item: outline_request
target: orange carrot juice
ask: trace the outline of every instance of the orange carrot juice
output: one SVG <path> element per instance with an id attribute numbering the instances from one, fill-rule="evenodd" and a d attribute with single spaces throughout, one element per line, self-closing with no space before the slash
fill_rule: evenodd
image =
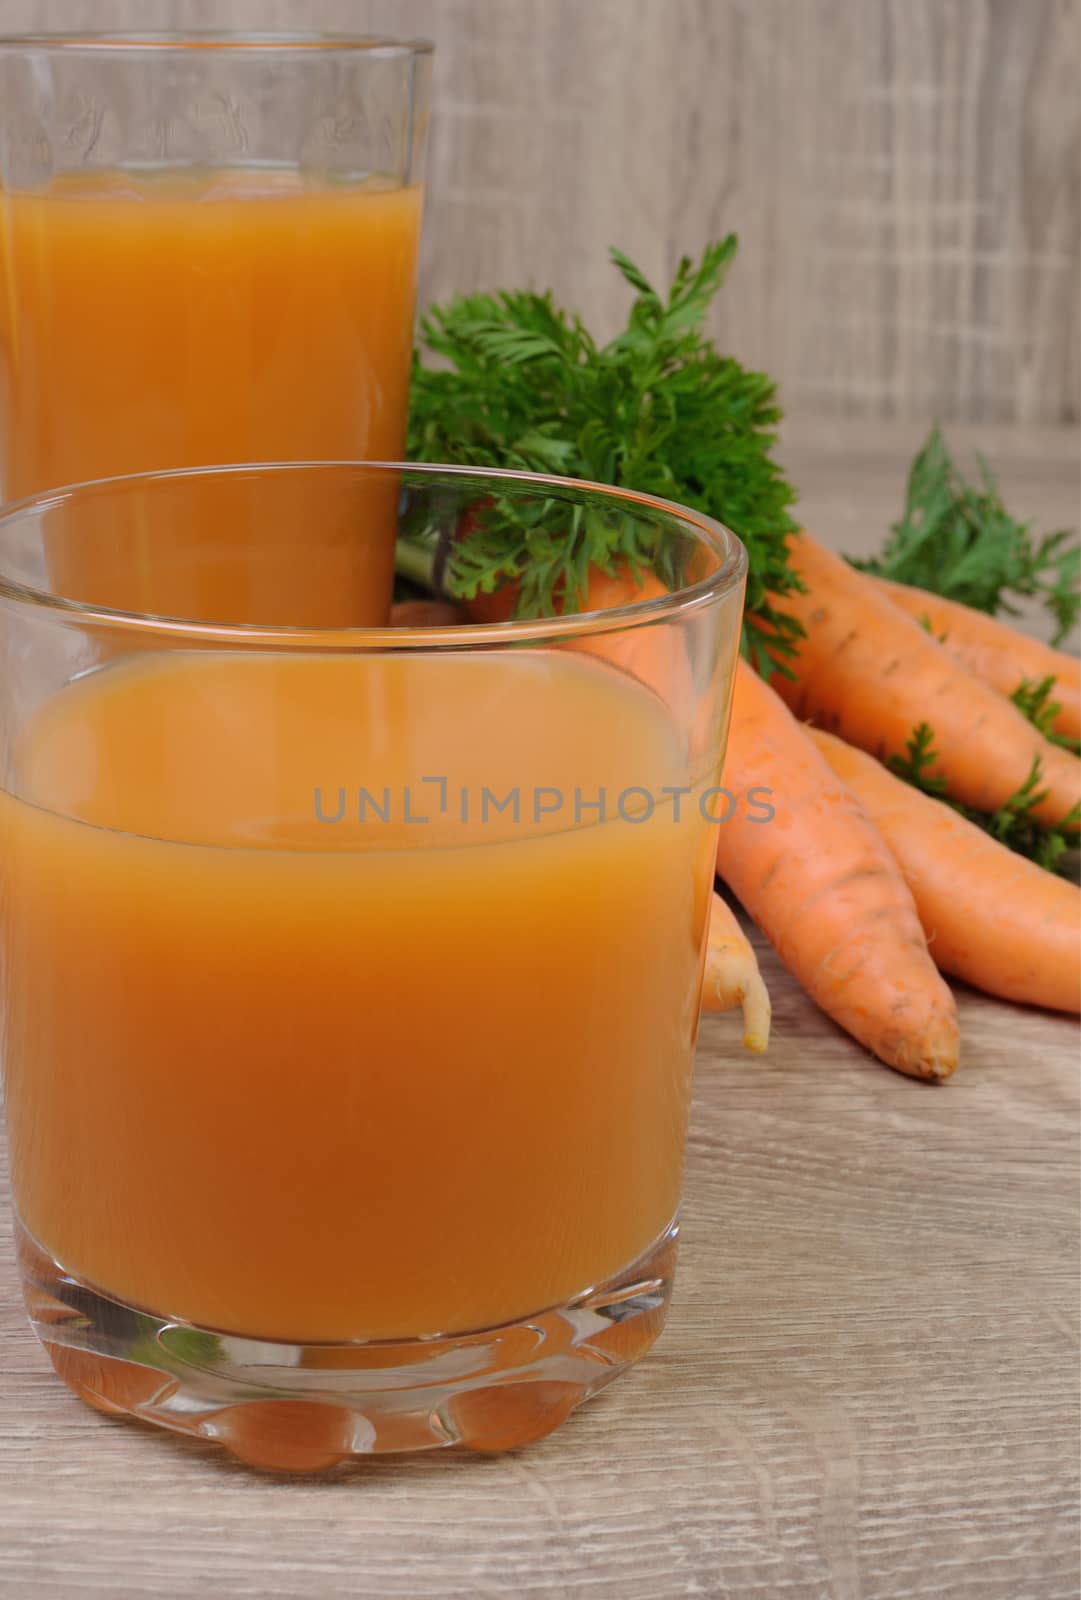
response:
<path id="1" fill-rule="evenodd" d="M 421 201 L 418 187 L 308 185 L 297 172 L 209 171 L 178 175 L 122 174 L 62 177 L 42 193 L 0 193 L 0 485 L 6 499 L 105 475 L 229 462 L 331 459 L 399 460 L 403 450 Z M 319 621 L 379 622 L 387 607 L 393 551 L 391 502 L 380 519 L 367 525 L 349 566 L 328 572 Z M 163 597 L 152 588 L 155 549 L 183 539 L 197 552 L 215 539 L 214 524 L 156 524 L 114 605 L 133 610 L 160 608 Z M 276 516 L 308 567 L 320 552 L 320 507 L 308 498 L 303 511 L 286 498 Z M 244 620 L 245 592 L 208 569 L 196 601 L 199 615 Z M 69 550 L 57 585 L 84 594 L 95 576 Z M 296 582 L 296 573 L 282 575 L 274 611 L 287 617 Z M 274 528 L 248 528 L 248 540 L 274 539 Z M 186 594 L 171 597 L 173 614 L 193 606 Z"/>
<path id="2" fill-rule="evenodd" d="M 584 654 L 556 649 L 458 655 L 264 655 L 182 652 L 100 667 L 59 692 L 26 727 L 0 804 L 7 1090 L 16 1204 L 25 1228 L 68 1271 L 122 1301 L 207 1327 L 296 1341 L 392 1338 L 493 1326 L 565 1301 L 634 1261 L 668 1226 L 677 1208 L 713 841 L 695 788 L 713 775 L 688 771 L 687 741 L 649 689 Z"/>

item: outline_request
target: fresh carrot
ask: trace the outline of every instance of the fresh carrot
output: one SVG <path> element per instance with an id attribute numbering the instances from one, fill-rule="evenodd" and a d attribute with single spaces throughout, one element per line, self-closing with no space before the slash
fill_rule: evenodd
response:
<path id="1" fill-rule="evenodd" d="M 704 1012 L 724 1012 L 741 1006 L 743 1017 L 743 1045 L 751 1052 L 762 1053 L 767 1049 L 771 1022 L 770 999 L 753 950 L 733 912 L 720 895 L 714 893 L 711 902 L 707 951 L 701 1003 Z"/>
<path id="2" fill-rule="evenodd" d="M 1043 737 L 1014 705 L 960 665 L 916 620 L 902 611 L 867 578 L 803 533 L 790 540 L 790 559 L 807 592 L 780 597 L 776 603 L 800 622 L 806 632 L 791 663 L 794 679 L 777 674 L 772 682 L 793 713 L 881 758 L 902 753 L 918 724 L 929 723 L 942 764 L 927 775 L 944 777 L 950 795 L 977 810 L 993 812 L 1024 786 L 1038 757 L 1043 800 L 1032 811 L 1042 823 L 1061 824 L 1081 798 L 1081 760 Z"/>
<path id="3" fill-rule="evenodd" d="M 468 620 L 466 612 L 460 607 L 452 603 L 431 599 L 416 599 L 396 603 L 391 608 L 389 626 L 397 628 L 420 628 L 453 626 Z"/>
<path id="4" fill-rule="evenodd" d="M 584 613 L 633 604 L 658 598 L 670 592 L 650 570 L 634 571 L 624 563 L 611 573 L 593 565 L 588 569 L 585 586 L 577 598 L 579 611 Z M 490 594 L 480 593 L 464 604 L 470 615 L 476 621 L 493 623 L 511 620 L 518 597 L 518 584 L 512 580 Z M 564 608 L 559 602 L 557 608 L 561 613 Z"/>
<path id="5" fill-rule="evenodd" d="M 691 716 L 694 699 L 693 675 L 684 639 L 669 619 L 608 632 L 584 633 L 563 647 L 600 658 L 653 689 L 678 718 Z M 635 571 L 623 564 L 611 573 L 590 566 L 578 608 L 581 613 L 601 611 L 660 599 L 671 592 L 650 570 Z M 506 621 L 512 618 L 517 591 L 513 582 L 490 595 L 482 594 L 464 604 L 472 620 L 490 623 Z"/>
<path id="6" fill-rule="evenodd" d="M 855 794 L 895 855 L 910 887 L 934 960 L 941 969 L 986 991 L 1011 1000 L 1075 1013 L 1081 1011 L 1081 889 L 1012 852 L 945 804 L 899 780 L 873 758 L 826 733 L 814 729 L 810 735 L 838 778 Z"/>
<path id="7" fill-rule="evenodd" d="M 724 783 L 740 800 L 754 790 L 770 792 L 775 815 L 764 821 L 757 805 L 740 804 L 718 830 L 717 869 L 776 948 L 785 963 L 825 1012 L 888 1064 L 907 1074 L 933 1080 L 948 1078 L 958 1063 L 958 1023 L 952 995 L 931 961 L 912 897 L 888 848 L 853 795 L 844 786 L 773 691 L 742 661 L 737 673 Z"/>
<path id="8" fill-rule="evenodd" d="M 1081 738 L 1081 659 L 1022 634 L 983 612 L 914 587 L 874 577 L 870 581 L 896 605 L 927 627 L 957 661 L 1004 696 L 1010 696 L 1024 683 L 1037 684 L 1053 677 L 1054 686 L 1050 699 L 1060 707 L 1053 724 L 1056 732 L 1073 739 Z"/>

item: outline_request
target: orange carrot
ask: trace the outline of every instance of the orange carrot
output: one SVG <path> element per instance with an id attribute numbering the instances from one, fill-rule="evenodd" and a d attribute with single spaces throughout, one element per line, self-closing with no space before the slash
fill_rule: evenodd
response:
<path id="1" fill-rule="evenodd" d="M 795 680 L 774 676 L 774 685 L 793 713 L 881 758 L 902 753 L 916 726 L 929 723 L 941 766 L 934 771 L 945 778 L 951 796 L 978 810 L 994 811 L 1027 782 L 1036 756 L 1041 764 L 1040 786 L 1047 794 L 1034 813 L 1043 823 L 1061 823 L 1081 797 L 1081 760 L 1045 739 L 1015 706 L 965 669 L 913 618 L 905 614 L 869 580 L 804 533 L 790 540 L 790 559 L 808 592 L 786 595 L 775 603 L 800 621 L 806 633 L 791 664 Z"/>
<path id="2" fill-rule="evenodd" d="M 742 662 L 738 669 L 724 783 L 742 801 L 718 831 L 717 868 L 791 970 L 824 1011 L 889 1065 L 911 1075 L 939 1081 L 949 1076 L 958 1062 L 958 1025 L 953 998 L 931 960 L 912 898 L 892 855 L 853 795 L 834 776 L 828 764 L 772 690 Z M 776 813 L 770 820 L 754 820 L 767 796 Z"/>
<path id="3" fill-rule="evenodd" d="M 452 626 L 468 620 L 466 612 L 460 606 L 437 600 L 418 599 L 396 603 L 391 608 L 389 626 L 404 628 L 419 628 Z"/>
<path id="4" fill-rule="evenodd" d="M 584 635 L 565 646 L 600 658 L 651 687 L 680 719 L 690 715 L 694 697 L 693 675 L 685 644 L 677 627 L 667 620 L 653 624 L 641 623 L 625 630 Z M 579 597 L 580 612 L 593 612 L 642 603 L 666 596 L 670 591 L 650 570 L 635 571 L 623 564 L 612 574 L 594 566 L 589 568 L 584 592 Z M 466 603 L 466 610 L 473 620 L 492 623 L 511 619 L 518 587 L 512 583 L 489 595 L 481 594 Z"/>
<path id="5" fill-rule="evenodd" d="M 621 564 L 611 574 L 596 566 L 588 568 L 584 590 L 578 597 L 578 610 L 584 613 L 633 604 L 658 598 L 670 592 L 648 568 L 636 573 L 626 564 Z M 510 581 L 491 594 L 480 593 L 464 604 L 473 620 L 492 623 L 508 621 L 512 618 L 519 591 L 517 581 Z M 560 612 L 563 608 L 560 598 L 555 608 Z"/>
<path id="6" fill-rule="evenodd" d="M 940 968 L 986 991 L 1011 1000 L 1072 1012 L 1081 1011 L 1081 889 L 1014 853 L 943 803 L 902 782 L 869 756 L 831 735 L 813 729 L 811 735 L 838 778 L 855 794 L 895 855 L 910 887 L 934 959 Z"/>
<path id="7" fill-rule="evenodd" d="M 743 1044 L 750 1051 L 761 1053 L 767 1049 L 771 1022 L 771 1007 L 768 992 L 760 974 L 754 951 L 729 906 L 718 894 L 714 893 L 711 902 L 708 942 L 701 1004 L 704 1012 L 722 1012 L 741 1007 L 743 1015 Z"/>
<path id="8" fill-rule="evenodd" d="M 1003 695 L 1010 696 L 1023 682 L 1038 683 L 1050 677 L 1055 680 L 1051 699 L 1061 707 L 1054 721 L 1055 731 L 1071 738 L 1081 737 L 1081 660 L 1027 636 L 986 614 L 920 589 L 874 577 L 871 582 L 918 622 L 923 622 L 956 660 Z"/>

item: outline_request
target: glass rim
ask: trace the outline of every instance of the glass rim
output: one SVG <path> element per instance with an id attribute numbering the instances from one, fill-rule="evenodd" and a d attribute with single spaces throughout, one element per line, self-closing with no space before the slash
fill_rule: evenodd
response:
<path id="1" fill-rule="evenodd" d="M 435 44 L 429 39 L 321 31 L 258 31 L 247 33 L 234 30 L 132 30 L 118 31 L 89 29 L 76 31 L 38 31 L 21 34 L 0 34 L 0 53 L 27 50 L 132 54 L 181 53 L 205 49 L 258 54 L 301 52 L 352 53 L 407 58 L 431 56 Z"/>
<path id="2" fill-rule="evenodd" d="M 54 614 L 60 620 L 136 634 L 248 647 L 393 652 L 427 649 L 449 650 L 548 642 L 615 632 L 683 616 L 718 603 L 745 580 L 748 553 L 737 535 L 710 515 L 651 494 L 581 479 L 501 469 L 402 461 L 319 460 L 315 461 L 237 463 L 110 476 L 45 490 L 0 507 L 0 600 Z M 502 622 L 467 622 L 428 627 L 336 627 L 205 621 L 102 607 L 11 580 L 5 573 L 3 539 L 9 528 L 31 514 L 98 493 L 141 483 L 333 470 L 363 474 L 403 473 L 444 483 L 448 480 L 492 482 L 525 491 L 553 489 L 570 498 L 597 498 L 650 511 L 677 523 L 718 557 L 717 569 L 696 582 L 656 597 L 606 609 Z"/>

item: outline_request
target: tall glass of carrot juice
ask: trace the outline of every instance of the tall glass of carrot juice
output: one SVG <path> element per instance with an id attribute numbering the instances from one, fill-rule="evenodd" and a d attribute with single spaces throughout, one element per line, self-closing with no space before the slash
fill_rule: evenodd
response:
<path id="1" fill-rule="evenodd" d="M 325 36 L 222 35 L 44 36 L 0 40 L 0 500 L 107 475 L 252 460 L 398 459 L 403 454 L 431 57 L 427 43 Z M 337 527 L 308 493 L 303 508 L 286 500 L 262 511 L 293 529 L 294 546 L 280 545 L 273 604 L 278 622 L 293 616 L 298 572 L 321 565 L 323 582 L 303 584 L 311 623 L 384 620 L 389 600 L 394 508 L 388 505 L 362 529 Z M 175 613 L 192 609 L 224 621 L 242 614 L 249 601 L 241 570 L 219 561 L 210 511 L 192 502 L 190 523 L 160 522 L 135 545 L 120 605 L 148 611 L 151 590 Z M 162 597 L 161 548 L 180 544 L 185 562 L 168 561 L 172 593 Z M 60 587 L 83 585 L 82 555 L 69 549 Z M 266 523 L 242 531 L 253 542 L 266 540 Z"/>
<path id="2" fill-rule="evenodd" d="M 636 1360 L 660 1333 L 669 1300 L 726 728 L 745 580 L 743 547 L 709 519 L 643 496 L 560 480 L 415 466 L 285 465 L 135 476 L 32 497 L 0 515 L 0 993 L 12 1178 L 23 1283 L 32 1320 L 62 1378 L 92 1404 L 219 1441 L 244 1459 L 282 1468 L 321 1468 L 354 1454 L 455 1445 L 494 1450 L 541 1436 Z M 423 551 L 490 516 L 611 536 L 634 554 L 645 597 L 608 611 L 408 630 L 357 626 L 283 623 L 259 574 L 290 532 L 273 511 L 311 498 L 344 524 L 392 501 L 398 534 Z M 251 574 L 252 609 L 238 622 L 114 608 L 145 530 L 210 512 L 223 560 Z M 54 558 L 89 545 L 92 590 L 57 590 Z M 228 533 L 268 519 L 274 538 L 258 555 Z M 183 550 L 162 550 L 163 583 Z"/>

